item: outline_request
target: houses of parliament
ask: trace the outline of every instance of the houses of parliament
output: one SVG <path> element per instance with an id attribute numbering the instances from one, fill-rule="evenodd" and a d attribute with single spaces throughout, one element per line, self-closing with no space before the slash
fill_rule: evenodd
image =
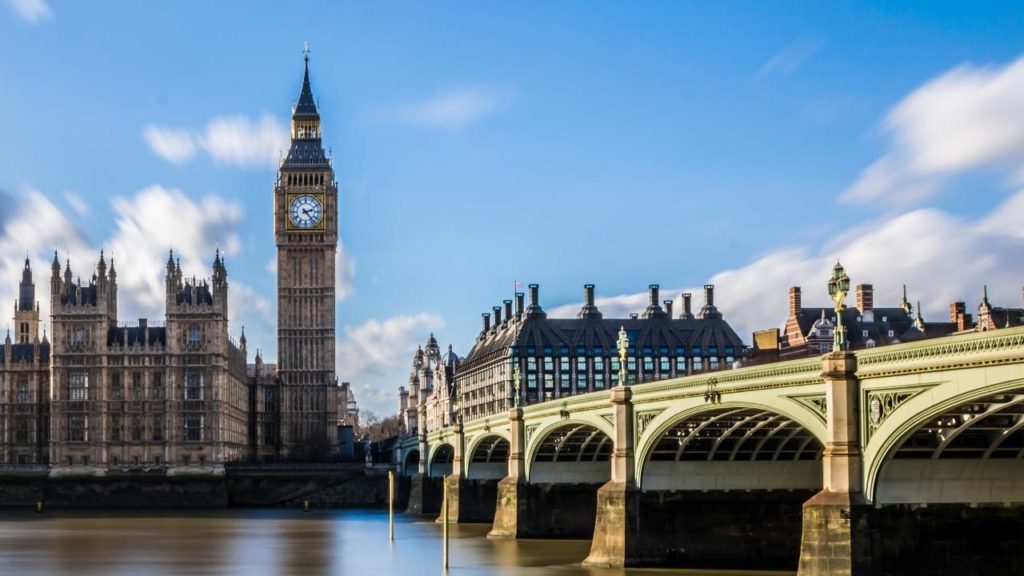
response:
<path id="1" fill-rule="evenodd" d="M 209 279 L 186 278 L 172 252 L 166 263 L 165 323 L 142 320 L 130 324 L 118 321 L 118 287 L 115 263 L 102 255 L 80 281 L 69 260 L 62 265 L 55 252 L 50 271 L 50 335 L 40 332 L 40 313 L 32 264 L 26 257 L 14 310 L 14 335 L 8 333 L 0 353 L 0 464 L 48 466 L 52 473 L 130 468 L 166 469 L 169 473 L 192 469 L 218 469 L 231 462 L 318 462 L 338 459 L 338 428 L 358 418 L 349 384 L 338 384 L 335 369 L 335 256 L 338 239 L 338 188 L 321 140 L 320 115 L 311 90 L 307 53 L 300 95 L 292 113 L 290 150 L 280 166 L 274 189 L 275 235 L 277 250 L 278 364 L 264 363 L 257 352 L 250 363 L 244 329 L 236 343 L 229 334 L 228 270 L 218 250 L 214 256 Z"/>

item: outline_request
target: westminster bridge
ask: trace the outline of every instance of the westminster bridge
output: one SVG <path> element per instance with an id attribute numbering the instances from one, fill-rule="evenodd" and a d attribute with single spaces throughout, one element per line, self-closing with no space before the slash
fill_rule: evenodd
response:
<path id="1" fill-rule="evenodd" d="M 591 553 L 584 563 L 597 566 L 661 565 L 707 567 L 772 566 L 799 570 L 800 575 L 873 574 L 1024 574 L 1024 328 L 1011 328 L 659 381 L 557 399 L 458 424 L 406 440 L 399 450 L 400 469 L 412 478 L 409 512 L 428 513 L 439 510 L 442 477 L 449 483 L 449 521 L 491 521 L 493 538 L 591 537 Z"/>

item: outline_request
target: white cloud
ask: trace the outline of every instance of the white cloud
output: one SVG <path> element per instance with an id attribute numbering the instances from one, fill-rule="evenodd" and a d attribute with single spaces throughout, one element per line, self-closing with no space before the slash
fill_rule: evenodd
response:
<path id="1" fill-rule="evenodd" d="M 148 145 L 157 155 L 175 164 L 179 164 L 192 159 L 196 154 L 196 144 L 192 134 L 186 130 L 149 125 L 144 128 L 143 135 Z"/>
<path id="2" fill-rule="evenodd" d="M 164 273 L 169 250 L 173 249 L 176 257 L 180 259 L 185 276 L 209 276 L 215 246 L 227 255 L 236 254 L 240 241 L 235 230 L 242 217 L 242 207 L 213 196 L 195 202 L 179 190 L 153 185 L 142 190 L 132 197 L 115 197 L 112 201 L 116 216 L 116 227 L 113 237 L 106 242 L 110 256 L 116 259 L 121 298 L 126 317 L 142 316 L 161 317 L 165 303 Z"/>
<path id="3" fill-rule="evenodd" d="M 53 18 L 53 13 L 45 0 L 8 0 L 11 7 L 22 19 L 31 24 L 35 24 L 44 19 Z"/>
<path id="4" fill-rule="evenodd" d="M 787 313 L 788 287 L 801 285 L 805 306 L 829 306 L 826 284 L 831 268 L 837 259 L 841 260 L 854 284 L 866 283 L 875 285 L 875 306 L 896 306 L 900 300 L 902 283 L 908 284 L 909 298 L 921 301 L 926 321 L 947 321 L 949 302 L 965 300 L 969 310 L 976 307 L 984 284 L 988 284 L 990 299 L 995 305 L 1020 306 L 1024 272 L 1015 264 L 1024 258 L 1024 190 L 976 221 L 970 221 L 936 209 L 919 209 L 851 228 L 840 233 L 833 242 L 817 250 L 807 246 L 793 246 L 775 250 L 745 266 L 716 273 L 708 282 L 715 284 L 715 304 L 745 342 L 749 342 L 751 333 L 756 330 L 782 326 Z M 597 299 L 597 304 L 606 317 L 624 317 L 630 312 L 641 312 L 647 304 L 647 292 Z M 551 310 L 552 317 L 574 317 L 581 304 L 568 304 Z M 663 290 L 664 299 L 675 298 L 675 314 L 682 310 L 678 290 Z M 694 313 L 703 303 L 702 288 L 692 287 L 685 290 L 694 293 Z"/>
<path id="5" fill-rule="evenodd" d="M 423 312 L 413 315 L 399 315 L 382 320 L 370 319 L 357 326 L 346 326 L 337 343 L 337 369 L 340 380 L 353 382 L 362 406 L 379 413 L 388 413 L 392 410 L 397 387 L 405 381 L 397 382 L 388 376 L 410 366 L 412 357 L 417 345 L 425 341 L 429 332 L 441 329 L 444 325 L 443 319 L 435 314 Z"/>
<path id="6" fill-rule="evenodd" d="M 788 76 L 797 70 L 821 49 L 824 43 L 821 39 L 801 39 L 790 44 L 774 55 L 758 70 L 761 76 L 781 75 Z"/>
<path id="7" fill-rule="evenodd" d="M 393 116 L 397 121 L 425 128 L 440 128 L 452 131 L 457 131 L 492 114 L 505 102 L 506 98 L 496 91 L 479 88 L 462 88 L 442 92 L 428 100 L 404 105 L 396 109 Z"/>
<path id="8" fill-rule="evenodd" d="M 155 154 L 175 164 L 180 164 L 193 159 L 200 150 L 206 152 L 217 163 L 239 167 L 277 167 L 281 152 L 289 147 L 289 132 L 288 127 L 269 114 L 264 114 L 258 119 L 251 119 L 240 115 L 222 116 L 211 119 L 202 131 L 152 125 L 146 126 L 143 131 L 144 138 Z"/>
<path id="9" fill-rule="evenodd" d="M 82 198 L 72 191 L 65 191 L 64 196 L 65 200 L 70 207 L 74 210 L 77 215 L 84 216 L 89 213 L 89 207 Z"/>
<path id="10" fill-rule="evenodd" d="M 118 274 L 119 296 L 119 316 L 123 319 L 144 317 L 161 319 L 164 315 L 165 297 L 164 277 L 168 250 L 173 248 L 187 276 L 209 277 L 214 247 L 219 245 L 224 255 L 238 252 L 239 240 L 235 231 L 243 213 L 239 205 L 214 197 L 193 201 L 180 191 L 153 185 L 129 197 L 115 197 L 112 201 L 115 214 L 115 226 L 110 237 L 97 244 L 85 237 L 63 211 L 36 189 L 27 186 L 16 200 L 10 201 L 13 211 L 2 224 L 0 235 L 0 304 L 14 301 L 26 255 L 31 259 L 37 295 L 44 324 L 48 324 L 50 291 L 48 282 L 54 250 L 58 251 L 61 274 L 69 258 L 73 276 L 86 281 L 92 276 L 102 247 L 108 263 L 113 262 Z M 272 304 L 244 285 L 231 281 L 229 268 L 229 284 L 238 296 L 231 299 L 232 318 L 240 322 L 251 317 L 273 326 L 274 321 Z"/>
<path id="11" fill-rule="evenodd" d="M 968 64 L 957 67 L 926 83 L 908 95 L 888 113 L 882 125 L 883 132 L 889 136 L 888 150 L 862 172 L 857 181 L 841 195 L 841 200 L 849 202 L 869 202 L 882 201 L 904 204 L 931 196 L 940 190 L 945 181 L 959 173 L 980 168 L 999 167 L 1018 172 L 1024 165 L 1024 56 L 1004 66 L 976 66 Z"/>
<path id="12" fill-rule="evenodd" d="M 264 341 L 276 337 L 276 309 L 273 301 L 265 297 L 247 284 L 231 279 L 231 269 L 228 263 L 229 292 L 228 296 L 230 329 L 233 336 L 237 337 L 244 326 L 247 331 L 248 337 L 256 345 L 270 345 L 274 343 Z M 250 349 L 250 353 L 254 353 L 254 349 Z M 254 340 L 254 334 L 259 336 Z M 250 360 L 255 356 L 250 355 Z"/>
<path id="13" fill-rule="evenodd" d="M 26 256 L 31 259 L 37 297 L 44 326 L 48 324 L 50 291 L 49 287 L 50 267 L 55 250 L 59 250 L 62 272 L 66 257 L 75 261 L 86 258 L 95 259 L 97 255 L 84 236 L 62 211 L 40 192 L 32 187 L 25 187 L 17 200 L 10 201 L 14 209 L 3 225 L 0 234 L 0 289 L 0 304 L 7 305 L 17 299 L 17 290 Z"/>
<path id="14" fill-rule="evenodd" d="M 229 116 L 214 118 L 208 123 L 202 145 L 214 160 L 225 164 L 243 167 L 276 167 L 282 151 L 287 150 L 290 136 L 288 128 L 269 114 L 265 114 L 257 121 L 251 120 L 243 116 Z"/>

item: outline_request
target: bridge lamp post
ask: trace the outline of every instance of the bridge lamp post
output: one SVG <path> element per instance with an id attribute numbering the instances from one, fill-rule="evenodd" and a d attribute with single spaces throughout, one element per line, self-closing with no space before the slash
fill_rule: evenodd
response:
<path id="1" fill-rule="evenodd" d="M 619 355 L 619 377 L 617 386 L 627 386 L 628 372 L 626 368 L 627 360 L 627 355 L 630 342 L 628 335 L 623 326 L 620 326 L 620 332 L 618 333 L 617 348 Z"/>
<path id="2" fill-rule="evenodd" d="M 463 415 L 462 411 L 463 403 L 463 394 L 461 390 L 457 393 L 454 409 L 456 423 L 462 424 L 463 420 Z"/>
<path id="3" fill-rule="evenodd" d="M 846 337 L 846 329 L 842 322 L 841 314 L 845 307 L 844 300 L 849 291 L 850 280 L 838 259 L 832 271 L 832 277 L 828 282 L 828 291 L 835 305 L 836 321 L 836 325 L 834 333 L 833 351 L 845 351 L 849 349 L 849 343 Z"/>
<path id="4" fill-rule="evenodd" d="M 514 408 L 520 408 L 520 398 L 521 376 L 520 368 L 519 368 L 518 363 L 515 367 L 513 374 L 513 391 L 512 404 Z"/>
<path id="5" fill-rule="evenodd" d="M 707 381 L 706 390 L 704 397 L 705 403 L 710 403 L 717 404 L 721 402 L 721 394 L 717 389 L 717 379 L 712 378 Z"/>

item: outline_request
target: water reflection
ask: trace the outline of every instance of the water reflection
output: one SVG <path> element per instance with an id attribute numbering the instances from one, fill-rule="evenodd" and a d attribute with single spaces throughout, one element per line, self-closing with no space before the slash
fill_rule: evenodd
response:
<path id="1" fill-rule="evenodd" d="M 398 515 L 394 543 L 387 542 L 387 515 L 380 511 L 328 510 L 305 513 L 298 510 L 220 510 L 167 512 L 155 511 L 101 513 L 94 511 L 53 511 L 43 514 L 0 512 L 0 574 L 36 575 L 63 574 L 104 575 L 200 575 L 243 574 L 247 576 L 289 574 L 316 576 L 360 574 L 443 574 L 441 563 L 440 527 L 435 523 Z M 449 575 L 616 575 L 663 574 L 667 571 L 587 569 L 578 564 L 589 553 L 589 541 L 493 541 L 485 538 L 489 525 L 452 526 Z M 684 572 L 720 576 L 741 572 Z"/>

